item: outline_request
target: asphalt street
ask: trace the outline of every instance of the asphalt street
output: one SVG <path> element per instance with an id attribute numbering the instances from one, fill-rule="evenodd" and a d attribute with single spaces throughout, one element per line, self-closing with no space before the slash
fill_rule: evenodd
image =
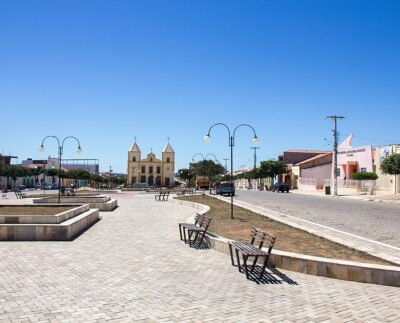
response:
<path id="1" fill-rule="evenodd" d="M 400 205 L 385 203 L 362 201 L 337 197 L 329 197 L 313 196 L 289 193 L 275 193 L 267 191 L 253 191 L 237 190 L 235 198 L 246 202 L 261 206 L 265 208 L 331 227 L 332 228 L 398 247 L 400 247 Z"/>

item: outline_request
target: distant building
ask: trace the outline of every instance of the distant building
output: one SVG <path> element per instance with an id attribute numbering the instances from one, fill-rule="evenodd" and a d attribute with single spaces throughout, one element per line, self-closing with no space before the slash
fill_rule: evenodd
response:
<path id="1" fill-rule="evenodd" d="M 282 153 L 278 156 L 278 160 L 284 161 L 286 164 L 289 172 L 280 176 L 278 180 L 283 182 L 287 182 L 292 188 L 298 188 L 298 181 L 300 176 L 300 171 L 299 164 L 307 160 L 315 158 L 318 160 L 317 156 L 325 155 L 329 153 L 329 151 L 321 150 L 289 150 Z M 308 166 L 310 164 L 306 163 L 308 164 L 303 164 Z"/>
<path id="2" fill-rule="evenodd" d="M 66 170 L 71 170 L 82 169 L 87 171 L 93 174 L 98 174 L 99 172 L 99 160 L 97 159 L 62 159 L 61 167 Z"/>
<path id="3" fill-rule="evenodd" d="M 19 157 L 15 156 L 11 156 L 5 155 L 0 154 L 0 163 L 7 165 L 10 165 L 11 163 L 11 159 L 16 159 Z"/>
<path id="4" fill-rule="evenodd" d="M 392 194 L 400 194 L 400 175 L 393 175 L 383 174 L 380 168 L 382 162 L 384 158 L 392 154 L 400 154 L 400 144 L 392 144 L 390 145 L 385 145 L 376 147 L 375 152 L 374 165 L 375 173 L 378 175 L 377 186 L 380 190 L 385 191 Z"/>
<path id="5" fill-rule="evenodd" d="M 127 185 L 133 185 L 137 183 L 145 183 L 151 186 L 163 186 L 168 187 L 174 184 L 175 154 L 174 150 L 168 142 L 162 152 L 162 156 L 159 160 L 153 152 L 151 152 L 142 160 L 141 151 L 136 141 L 134 143 L 128 152 L 127 171 Z"/>

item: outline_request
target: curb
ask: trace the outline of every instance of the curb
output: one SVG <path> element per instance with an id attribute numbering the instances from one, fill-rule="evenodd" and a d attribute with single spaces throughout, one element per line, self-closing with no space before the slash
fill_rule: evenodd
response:
<path id="1" fill-rule="evenodd" d="M 299 254 L 274 249 L 270 259 L 272 265 L 282 269 L 307 274 L 324 277 L 357 282 L 376 284 L 389 286 L 400 287 L 400 267 L 370 264 L 311 256 Z M 217 251 L 230 255 L 228 243 L 230 240 L 212 233 L 208 233 L 205 239 L 208 247 Z M 193 207 L 199 210 L 203 207 L 203 211 L 210 208 L 202 204 L 178 200 L 170 200 L 173 201 L 180 201 L 177 204 Z M 192 221 L 193 217 L 187 220 Z"/>

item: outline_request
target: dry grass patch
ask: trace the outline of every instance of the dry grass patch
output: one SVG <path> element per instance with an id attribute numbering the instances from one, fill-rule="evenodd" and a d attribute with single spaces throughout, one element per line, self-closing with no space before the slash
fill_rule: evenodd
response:
<path id="1" fill-rule="evenodd" d="M 55 215 L 77 207 L 78 206 L 33 206 L 29 205 L 27 206 L 0 206 L 0 215 Z"/>
<path id="2" fill-rule="evenodd" d="M 360 251 L 353 249 L 332 241 L 307 232 L 290 226 L 250 211 L 243 208 L 234 206 L 234 220 L 230 219 L 230 204 L 226 202 L 207 196 L 187 196 L 177 198 L 210 206 L 211 210 L 207 213 L 212 217 L 212 221 L 209 230 L 221 236 L 232 239 L 245 241 L 249 241 L 250 237 L 250 228 L 257 227 L 277 235 L 275 247 L 280 250 L 313 256 L 317 256 L 322 257 L 368 263 L 387 265 L 395 265 L 395 264 Z"/>

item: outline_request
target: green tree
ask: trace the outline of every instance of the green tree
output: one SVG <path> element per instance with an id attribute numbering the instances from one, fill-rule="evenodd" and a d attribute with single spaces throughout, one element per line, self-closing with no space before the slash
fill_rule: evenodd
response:
<path id="1" fill-rule="evenodd" d="M 74 184 L 76 185 L 78 180 L 87 180 L 91 178 L 91 176 L 90 172 L 84 169 L 73 169 L 75 170 L 70 170 L 66 172 L 65 177 L 70 179 L 74 179 Z"/>
<path id="2" fill-rule="evenodd" d="M 51 177 L 52 177 L 52 184 L 56 183 L 55 182 L 55 177 L 58 176 L 59 170 L 55 168 L 50 168 L 52 169 L 48 169 L 45 171 L 45 175 Z"/>
<path id="3" fill-rule="evenodd" d="M 38 179 L 39 175 L 43 174 L 45 171 L 43 167 L 42 166 L 38 166 L 38 167 L 32 170 L 32 173 L 35 179 L 35 184 L 38 183 Z"/>
<path id="4" fill-rule="evenodd" d="M 19 165 L 10 165 L 8 171 L 8 176 L 12 179 L 14 183 L 13 185 L 16 186 L 16 180 L 21 177 L 28 177 L 32 175 L 32 173 L 30 169 Z"/>
<path id="5" fill-rule="evenodd" d="M 109 181 L 115 185 L 121 185 L 125 183 L 126 183 L 126 181 L 127 177 L 123 175 L 119 175 L 121 176 L 111 176 L 109 179 Z"/>
<path id="6" fill-rule="evenodd" d="M 267 161 L 262 161 L 260 162 L 260 166 L 258 169 L 258 174 L 259 178 L 271 178 L 273 182 L 273 177 L 287 173 L 288 171 L 286 163 L 283 161 L 277 160 L 279 161 L 273 160 L 269 160 Z"/>
<path id="7" fill-rule="evenodd" d="M 191 169 L 183 168 L 184 169 L 179 169 L 178 172 L 180 180 L 184 181 L 188 181 L 188 185 L 190 188 L 190 182 L 194 175 Z"/>
<path id="8" fill-rule="evenodd" d="M 381 165 L 381 169 L 384 174 L 397 175 L 399 175 L 400 173 L 400 154 L 393 154 L 386 157 L 385 158 L 382 162 Z"/>
<path id="9" fill-rule="evenodd" d="M 374 180 L 378 179 L 378 175 L 374 173 L 370 172 L 357 172 L 352 174 L 352 179 L 357 180 Z"/>
<path id="10" fill-rule="evenodd" d="M 97 174 L 91 174 L 90 179 L 93 183 L 94 181 L 95 188 L 99 189 L 98 188 L 100 187 L 100 183 L 104 182 L 105 181 L 103 177 L 101 175 Z"/>
<path id="11" fill-rule="evenodd" d="M 225 174 L 226 173 L 226 169 L 221 165 L 211 160 L 207 160 L 205 161 L 200 161 L 195 163 L 191 163 L 190 165 L 190 169 L 193 174 L 203 176 L 205 172 L 206 177 L 212 178 L 213 177 L 217 175 Z"/>

